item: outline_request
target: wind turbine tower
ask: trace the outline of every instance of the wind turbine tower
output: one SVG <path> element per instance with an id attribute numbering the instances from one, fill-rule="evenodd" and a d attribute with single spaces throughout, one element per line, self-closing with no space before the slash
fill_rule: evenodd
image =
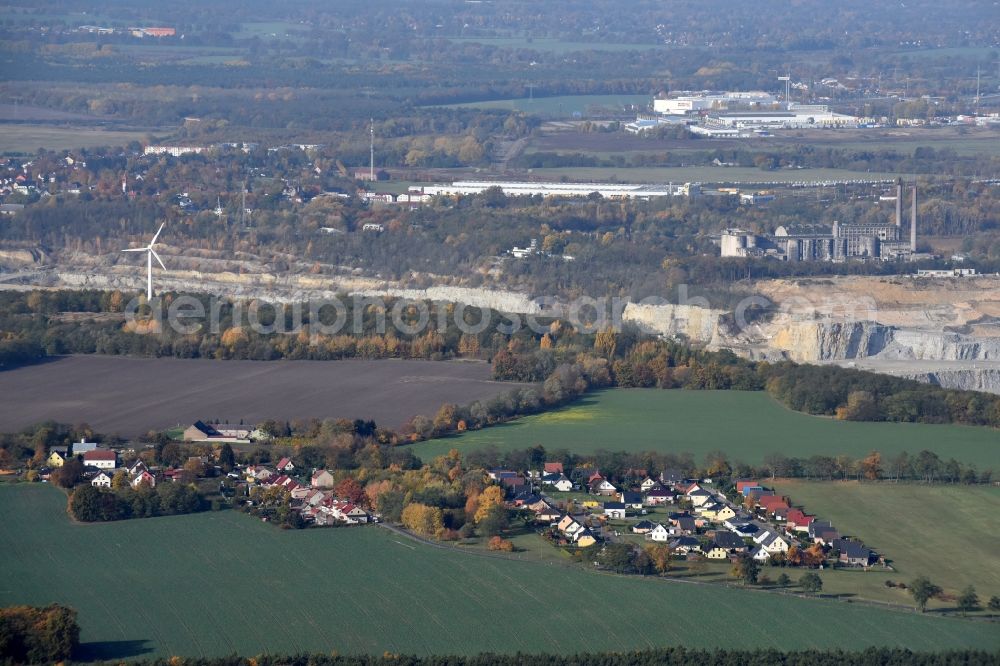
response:
<path id="1" fill-rule="evenodd" d="M 374 182 L 375 178 L 374 169 L 374 122 L 372 117 L 370 127 L 370 166 L 369 181 Z"/>
<path id="2" fill-rule="evenodd" d="M 122 250 L 124 252 L 147 252 L 147 302 L 151 301 L 153 296 L 152 283 L 152 260 L 154 257 L 164 270 L 166 270 L 165 266 L 160 258 L 153 249 L 155 243 L 165 224 L 162 224 L 148 245 L 142 248 L 134 248 Z"/>

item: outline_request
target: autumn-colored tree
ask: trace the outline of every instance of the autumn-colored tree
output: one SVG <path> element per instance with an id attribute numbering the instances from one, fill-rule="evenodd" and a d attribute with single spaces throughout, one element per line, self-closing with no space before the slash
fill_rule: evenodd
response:
<path id="1" fill-rule="evenodd" d="M 446 403 L 438 410 L 433 422 L 433 427 L 436 434 L 444 434 L 453 430 L 457 420 L 456 416 L 458 408 L 456 404 Z"/>
<path id="2" fill-rule="evenodd" d="M 513 552 L 513 543 L 499 536 L 492 536 L 488 542 L 488 549 L 494 551 L 509 552 Z"/>
<path id="3" fill-rule="evenodd" d="M 460 338 L 458 348 L 460 355 L 474 357 L 480 353 L 481 346 L 477 336 L 469 334 L 463 334 Z"/>
<path id="4" fill-rule="evenodd" d="M 502 505 L 503 501 L 503 490 L 498 486 L 489 486 L 478 496 L 477 508 L 474 517 L 475 522 L 479 523 L 488 515 L 493 507 Z"/>
<path id="5" fill-rule="evenodd" d="M 372 482 L 365 486 L 365 493 L 368 506 L 374 507 L 377 506 L 378 498 L 380 495 L 393 489 L 393 484 L 391 480 L 385 479 L 386 480 Z"/>
<path id="6" fill-rule="evenodd" d="M 367 498 L 363 487 L 352 477 L 347 477 L 341 481 L 335 486 L 334 491 L 337 496 L 343 499 L 347 499 L 356 504 L 361 503 L 363 499 Z"/>
<path id="7" fill-rule="evenodd" d="M 617 334 L 613 328 L 608 327 L 596 333 L 594 344 L 594 348 L 602 357 L 610 359 L 615 355 L 617 340 Z"/>
<path id="8" fill-rule="evenodd" d="M 543 350 L 547 350 L 553 348 L 553 342 L 551 338 L 548 333 L 545 333 L 540 340 L 539 344 L 539 348 Z"/>
<path id="9" fill-rule="evenodd" d="M 657 572 L 661 574 L 668 572 L 671 568 L 672 554 L 670 547 L 664 544 L 647 544 L 644 549 Z"/>
<path id="10" fill-rule="evenodd" d="M 128 472 L 124 469 L 118 469 L 112 478 L 111 487 L 116 490 L 125 488 L 129 486 Z"/>
<path id="11" fill-rule="evenodd" d="M 865 478 L 869 480 L 877 480 L 882 476 L 881 455 L 878 451 L 873 451 L 861 461 L 861 465 Z"/>
<path id="12" fill-rule="evenodd" d="M 418 503 L 411 503 L 404 508 L 401 515 L 402 524 L 417 533 L 429 536 L 435 536 L 443 530 L 443 515 L 441 509 Z"/>

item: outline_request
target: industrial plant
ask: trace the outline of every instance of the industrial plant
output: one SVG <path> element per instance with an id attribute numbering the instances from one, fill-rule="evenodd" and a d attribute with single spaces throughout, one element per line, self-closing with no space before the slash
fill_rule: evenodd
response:
<path id="1" fill-rule="evenodd" d="M 732 138 L 751 135 L 773 129 L 794 129 L 858 127 L 872 120 L 833 112 L 826 105 L 793 103 L 789 98 L 788 77 L 779 77 L 786 82 L 785 99 L 780 100 L 770 93 L 762 91 L 689 92 L 654 99 L 652 106 L 653 113 L 640 115 L 634 122 L 626 125 L 625 130 L 632 133 L 639 133 L 664 125 L 685 124 L 692 133 L 711 138 Z"/>
<path id="2" fill-rule="evenodd" d="M 899 259 L 910 260 L 917 256 L 917 189 L 915 185 L 911 189 L 911 215 L 909 241 L 905 239 L 902 224 L 902 209 L 903 187 L 897 184 L 895 222 L 886 224 L 872 223 L 844 224 L 834 221 L 831 226 L 811 225 L 779 226 L 773 234 L 762 235 L 739 229 L 728 229 L 722 233 L 720 240 L 721 257 L 772 258 L 785 261 L 828 261 L 865 260 L 890 261 Z"/>

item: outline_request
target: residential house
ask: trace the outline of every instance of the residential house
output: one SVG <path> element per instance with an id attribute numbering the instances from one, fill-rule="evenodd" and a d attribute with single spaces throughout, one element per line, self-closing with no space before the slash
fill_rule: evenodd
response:
<path id="1" fill-rule="evenodd" d="M 111 488 L 112 484 L 112 475 L 103 470 L 96 474 L 91 481 L 92 486 L 100 488 Z"/>
<path id="2" fill-rule="evenodd" d="M 86 452 L 83 457 L 84 465 L 106 470 L 114 470 L 117 465 L 117 454 L 113 451 L 101 449 L 97 449 Z"/>
<path id="3" fill-rule="evenodd" d="M 786 553 L 789 549 L 791 545 L 787 538 L 778 534 L 771 534 L 769 537 L 760 542 L 760 546 L 770 554 Z"/>
<path id="4" fill-rule="evenodd" d="M 717 544 L 713 543 L 707 546 L 704 551 L 706 559 L 715 560 L 724 560 L 729 558 L 731 554 L 729 550 Z"/>
<path id="5" fill-rule="evenodd" d="M 316 470 L 312 475 L 310 482 L 310 485 L 314 488 L 332 488 L 334 485 L 334 477 L 328 470 Z"/>
<path id="6" fill-rule="evenodd" d="M 626 504 L 619 502 L 605 502 L 603 506 L 604 510 L 604 515 L 613 519 L 624 519 L 626 516 Z"/>
<path id="7" fill-rule="evenodd" d="M 670 529 L 661 524 L 656 524 L 653 529 L 646 533 L 646 539 L 656 542 L 666 542 L 673 536 Z"/>
<path id="8" fill-rule="evenodd" d="M 138 459 L 126 468 L 130 477 L 134 477 L 144 471 L 148 471 L 148 468 L 144 461 Z"/>
<path id="9" fill-rule="evenodd" d="M 637 492 L 623 491 L 620 494 L 620 501 L 626 505 L 628 509 L 641 510 L 643 507 L 643 499 L 641 494 Z"/>
<path id="10" fill-rule="evenodd" d="M 751 522 L 738 522 L 733 524 L 730 530 L 741 538 L 752 538 L 761 531 L 758 526 Z"/>
<path id="11" fill-rule="evenodd" d="M 753 480 L 748 480 L 744 479 L 742 480 L 737 480 L 735 486 L 737 492 L 746 496 L 745 489 L 749 487 L 760 487 L 757 481 Z"/>
<path id="12" fill-rule="evenodd" d="M 568 514 L 562 518 L 557 525 L 557 530 L 566 536 L 570 538 L 578 532 L 586 528 L 572 516 Z"/>
<path id="13" fill-rule="evenodd" d="M 596 536 L 587 528 L 576 534 L 573 539 L 577 546 L 584 548 L 595 545 L 597 542 Z"/>
<path id="14" fill-rule="evenodd" d="M 525 506 L 534 512 L 536 521 L 542 523 L 550 523 L 559 519 L 561 514 L 558 510 L 546 501 L 540 499 L 536 502 Z"/>
<path id="15" fill-rule="evenodd" d="M 147 470 L 143 470 L 131 478 L 130 484 L 134 489 L 144 485 L 152 489 L 156 484 L 156 477 Z"/>
<path id="16" fill-rule="evenodd" d="M 366 511 L 360 507 L 353 504 L 348 504 L 340 509 L 341 516 L 344 521 L 349 524 L 364 524 L 369 522 L 369 517 Z"/>
<path id="17" fill-rule="evenodd" d="M 516 475 L 514 476 L 505 476 L 500 479 L 500 484 L 505 488 L 515 489 L 515 491 L 519 491 L 526 486 L 527 482 L 525 478 Z"/>
<path id="18" fill-rule="evenodd" d="M 840 539 L 841 535 L 830 523 L 823 521 L 814 521 L 810 524 L 809 531 L 809 535 L 812 539 L 814 543 L 818 543 L 822 545 L 830 545 L 835 539 Z"/>
<path id="19" fill-rule="evenodd" d="M 713 543 L 718 546 L 723 548 L 731 552 L 744 552 L 748 549 L 745 541 L 737 535 L 727 531 L 718 530 L 713 537 Z"/>
<path id="20" fill-rule="evenodd" d="M 642 520 L 632 526 L 631 531 L 636 534 L 646 534 L 653 530 L 656 526 L 656 524 L 648 520 Z"/>
<path id="21" fill-rule="evenodd" d="M 519 476 L 516 472 L 509 470 L 505 470 L 496 469 L 488 471 L 488 475 L 492 481 L 500 481 L 504 478 L 511 478 Z"/>
<path id="22" fill-rule="evenodd" d="M 48 467 L 57 468 L 62 467 L 71 457 L 66 446 L 53 446 L 50 450 L 50 454 L 47 459 L 46 463 Z"/>
<path id="23" fill-rule="evenodd" d="M 685 493 L 687 497 L 692 503 L 696 507 L 700 506 L 713 499 L 712 494 L 707 491 L 702 489 L 696 485 L 694 490 L 689 490 Z"/>
<path id="24" fill-rule="evenodd" d="M 696 510 L 702 517 L 712 521 L 721 522 L 726 520 L 735 516 L 736 512 L 727 504 L 716 502 L 709 502 L 700 506 Z"/>
<path id="25" fill-rule="evenodd" d="M 524 487 L 518 490 L 511 499 L 510 502 L 514 507 L 518 508 L 538 502 L 541 498 L 528 487 Z"/>
<path id="26" fill-rule="evenodd" d="M 659 485 L 657 481 L 647 476 L 640 484 L 640 488 L 641 492 L 645 493 L 655 487 Z"/>
<path id="27" fill-rule="evenodd" d="M 815 520 L 815 516 L 809 516 L 799 509 L 794 508 L 787 510 L 786 517 L 786 529 L 801 532 L 808 532 L 810 524 Z"/>
<path id="28" fill-rule="evenodd" d="M 665 504 L 669 502 L 673 502 L 676 496 L 675 492 L 657 484 L 646 492 L 645 503 L 649 506 L 657 506 Z"/>
<path id="29" fill-rule="evenodd" d="M 771 554 L 761 546 L 757 546 L 751 553 L 751 559 L 752 559 L 760 563 L 764 563 L 770 561 Z"/>
<path id="30" fill-rule="evenodd" d="M 295 467 L 291 459 L 287 457 L 284 457 L 279 460 L 277 464 L 276 469 L 281 472 L 290 472 L 294 471 Z"/>
<path id="31" fill-rule="evenodd" d="M 541 480 L 542 484 L 551 486 L 556 490 L 562 492 L 569 492 L 573 487 L 572 482 L 563 473 L 550 473 L 542 476 Z"/>
<path id="32" fill-rule="evenodd" d="M 768 496 L 763 496 L 758 499 L 756 503 L 767 515 L 772 515 L 775 510 L 779 508 L 789 509 L 789 506 L 785 498 L 779 496 L 772 495 Z"/>
<path id="33" fill-rule="evenodd" d="M 703 551 L 699 542 L 696 538 L 689 536 L 681 536 L 669 542 L 670 547 L 673 552 L 679 555 L 702 554 Z"/>
<path id="34" fill-rule="evenodd" d="M 593 494 L 607 495 L 608 496 L 617 494 L 617 488 L 611 483 L 605 479 L 602 478 L 591 483 L 590 488 Z"/>
<path id="35" fill-rule="evenodd" d="M 661 484 L 672 486 L 681 482 L 684 480 L 685 476 L 680 470 L 674 469 L 665 469 L 660 473 L 659 478 Z"/>
<path id="36" fill-rule="evenodd" d="M 857 541 L 846 539 L 837 539 L 832 542 L 833 548 L 839 551 L 839 561 L 843 564 L 850 566 L 858 566 L 865 567 L 869 566 L 873 559 L 873 552 L 862 543 Z"/>
<path id="37" fill-rule="evenodd" d="M 565 472 L 562 462 L 545 462 L 543 466 L 543 470 L 544 474 L 554 474 L 563 475 Z"/>

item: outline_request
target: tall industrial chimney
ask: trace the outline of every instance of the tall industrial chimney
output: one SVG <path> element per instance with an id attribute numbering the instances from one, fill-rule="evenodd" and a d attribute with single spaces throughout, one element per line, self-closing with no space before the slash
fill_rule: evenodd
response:
<path id="1" fill-rule="evenodd" d="M 896 203 L 896 212 L 895 223 L 897 227 L 902 227 L 901 215 L 902 217 L 902 187 L 901 182 L 897 182 Z"/>
<path id="2" fill-rule="evenodd" d="M 917 187 L 914 183 L 912 190 L 911 215 L 910 244 L 911 252 L 915 253 L 917 249 L 917 233 L 916 229 L 917 221 Z"/>

